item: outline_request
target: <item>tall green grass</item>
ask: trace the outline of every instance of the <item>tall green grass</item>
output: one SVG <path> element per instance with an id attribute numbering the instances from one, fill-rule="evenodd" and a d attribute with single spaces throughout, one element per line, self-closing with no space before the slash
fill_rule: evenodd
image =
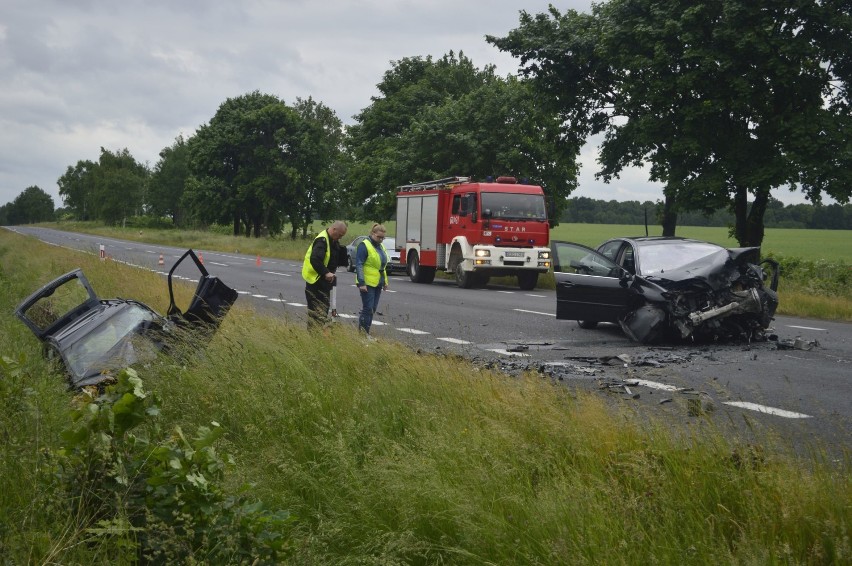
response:
<path id="1" fill-rule="evenodd" d="M 749 439 L 722 433 L 700 419 L 682 426 L 610 407 L 601 397 L 553 384 L 533 374 L 515 378 L 480 369 L 452 356 L 421 355 L 391 341 L 365 342 L 344 325 L 328 336 L 307 334 L 301 317 L 265 318 L 238 301 L 208 348 L 139 369 L 147 389 L 159 393 L 164 424 L 192 430 L 215 419 L 226 432 L 219 452 L 233 453 L 237 466 L 227 478 L 227 490 L 250 484 L 252 496 L 297 516 L 284 534 L 290 539 L 289 564 L 839 564 L 852 560 L 850 529 L 852 490 L 848 453 L 833 462 L 815 445 L 808 460 L 755 430 Z M 131 296 L 158 306 L 165 302 L 165 284 L 156 275 L 51 248 L 12 234 L 0 233 L 0 326 L 4 355 L 20 356 L 22 376 L 0 375 L 6 389 L 0 399 L 0 554 L 9 563 L 122 563 L 116 547 L 133 543 L 125 535 L 93 535 L 94 518 L 48 502 L 63 499 L 62 486 L 38 470 L 59 444 L 69 398 L 59 375 L 41 360 L 35 339 L 10 313 L 16 302 L 46 280 L 81 264 L 101 296 Z"/>

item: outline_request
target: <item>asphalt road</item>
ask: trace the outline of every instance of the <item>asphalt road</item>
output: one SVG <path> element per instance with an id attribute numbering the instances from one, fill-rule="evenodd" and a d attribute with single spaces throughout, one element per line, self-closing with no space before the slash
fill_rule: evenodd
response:
<path id="1" fill-rule="evenodd" d="M 414 284 L 406 276 L 393 276 L 389 291 L 382 295 L 372 334 L 378 338 L 398 340 L 424 351 L 460 354 L 483 366 L 499 368 L 511 374 L 530 369 L 556 382 L 599 391 L 624 409 L 663 416 L 664 421 L 699 429 L 717 427 L 734 432 L 742 442 L 766 442 L 765 432 L 803 452 L 824 449 L 829 458 L 842 459 L 852 444 L 852 324 L 777 316 L 774 325 L 775 340 L 749 344 L 694 344 L 660 347 L 632 344 L 615 325 L 601 325 L 597 330 L 582 330 L 572 321 L 555 320 L 555 293 L 549 290 L 521 291 L 514 287 L 491 285 L 483 289 L 460 290 L 453 281 L 437 278 L 432 285 Z M 301 321 L 305 319 L 304 283 L 301 277 L 301 262 L 198 250 L 207 269 L 237 290 L 264 312 Z M 109 259 L 165 273 L 185 250 L 40 228 L 14 227 L 14 231 L 35 236 L 48 243 L 96 254 L 102 244 Z M 338 270 L 338 323 L 356 325 L 360 301 L 353 274 Z M 45 274 L 45 282 L 60 274 Z M 158 265 L 162 253 L 164 265 Z"/>

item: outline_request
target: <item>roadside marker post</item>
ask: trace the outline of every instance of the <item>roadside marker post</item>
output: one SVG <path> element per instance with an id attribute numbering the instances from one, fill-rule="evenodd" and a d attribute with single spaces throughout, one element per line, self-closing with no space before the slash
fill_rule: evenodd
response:
<path id="1" fill-rule="evenodd" d="M 105 245 L 101 244 L 99 246 L 99 256 L 102 261 L 105 260 L 106 256 L 105 251 Z"/>

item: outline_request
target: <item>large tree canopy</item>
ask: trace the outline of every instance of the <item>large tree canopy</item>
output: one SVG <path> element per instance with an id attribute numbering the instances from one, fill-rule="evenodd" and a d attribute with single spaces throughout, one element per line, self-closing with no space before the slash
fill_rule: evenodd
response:
<path id="1" fill-rule="evenodd" d="M 30 186 L 17 196 L 13 201 L 2 207 L 2 223 L 14 225 L 27 224 L 54 220 L 54 203 L 51 196 L 37 186 Z"/>
<path id="2" fill-rule="evenodd" d="M 651 179 L 664 182 L 667 200 L 676 207 L 708 211 L 730 205 L 736 218 L 735 234 L 741 245 L 759 245 L 763 237 L 763 217 L 773 188 L 784 186 L 803 190 L 816 203 L 823 193 L 846 203 L 852 190 L 852 123 L 849 94 L 851 17 L 849 0 L 710 0 L 705 2 L 641 0 L 612 0 L 593 6 L 591 15 L 554 10 L 534 17 L 522 12 L 520 26 L 503 38 L 489 38 L 490 42 L 520 58 L 523 72 L 560 113 L 567 127 L 583 135 L 605 132 L 600 159 L 604 178 L 615 176 L 628 164 L 651 163 Z"/>
<path id="3" fill-rule="evenodd" d="M 190 175 L 188 161 L 188 145 L 182 136 L 178 136 L 173 144 L 160 151 L 158 160 L 151 175 L 146 201 L 150 213 L 156 216 L 170 216 L 175 226 L 183 227 L 186 219 L 186 208 L 183 198 L 187 182 Z"/>
<path id="4" fill-rule="evenodd" d="M 209 123 L 201 127 L 189 143 L 190 165 L 194 178 L 188 187 L 188 198 L 200 219 L 206 222 L 232 221 L 235 235 L 242 233 L 241 227 L 245 225 L 245 234 L 259 236 L 263 230 L 279 232 L 287 216 L 296 228 L 322 202 L 321 195 L 331 182 L 326 174 L 339 150 L 341 125 L 332 111 L 311 99 L 298 101 L 294 109 L 274 96 L 256 91 L 224 102 Z"/>
<path id="5" fill-rule="evenodd" d="M 440 59 L 413 57 L 394 62 L 378 87 L 381 96 L 374 97 L 372 104 L 356 116 L 357 123 L 349 128 L 349 148 L 354 161 L 348 177 L 355 205 L 365 219 L 384 220 L 394 211 L 395 188 L 401 184 L 457 175 L 472 176 L 483 179 L 490 175 L 512 174 L 542 185 L 555 202 L 562 203 L 575 185 L 577 144 L 562 134 L 554 114 L 542 112 L 536 104 L 535 94 L 521 81 L 496 77 L 492 66 L 479 71 L 461 52 L 458 56 L 451 52 Z"/>

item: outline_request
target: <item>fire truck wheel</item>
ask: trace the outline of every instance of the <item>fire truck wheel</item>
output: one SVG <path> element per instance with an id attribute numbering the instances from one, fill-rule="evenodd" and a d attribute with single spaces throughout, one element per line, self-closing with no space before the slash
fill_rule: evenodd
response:
<path id="1" fill-rule="evenodd" d="M 431 284 L 434 280 L 436 269 L 433 267 L 424 267 L 420 265 L 418 253 L 412 250 L 407 259 L 407 268 L 410 280 L 416 283 Z"/>
<path id="2" fill-rule="evenodd" d="M 477 278 L 476 274 L 464 270 L 462 264 L 458 263 L 455 268 L 454 272 L 457 285 L 462 288 L 468 289 L 474 286 Z"/>
<path id="3" fill-rule="evenodd" d="M 538 272 L 519 272 L 517 278 L 518 276 L 518 283 L 521 290 L 533 290 L 536 286 L 538 278 Z"/>

